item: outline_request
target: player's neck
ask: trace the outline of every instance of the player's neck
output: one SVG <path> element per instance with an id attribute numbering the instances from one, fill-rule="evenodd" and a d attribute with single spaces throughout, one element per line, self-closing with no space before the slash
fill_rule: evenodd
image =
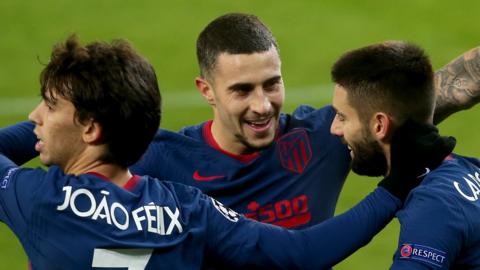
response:
<path id="1" fill-rule="evenodd" d="M 221 148 L 217 142 L 216 141 L 212 133 L 211 129 L 213 121 L 208 121 L 203 127 L 202 133 L 206 143 L 211 147 L 216 150 L 224 154 L 240 161 L 248 163 L 255 159 L 259 156 L 259 152 L 257 151 L 251 154 L 241 154 L 239 155 L 231 153 Z"/>
<path id="2" fill-rule="evenodd" d="M 66 174 L 72 174 L 77 175 L 89 173 L 94 173 L 102 176 L 118 186 L 124 186 L 129 180 L 133 176 L 127 168 L 123 168 L 119 165 L 97 161 L 88 165 L 82 166 L 73 167 L 65 171 Z"/>
<path id="3" fill-rule="evenodd" d="M 230 134 L 220 127 L 218 122 L 213 121 L 211 125 L 211 129 L 210 131 L 213 139 L 220 149 L 224 151 L 233 155 L 240 155 L 251 154 L 255 152 L 250 149 L 243 144 L 238 142 L 234 136 Z"/>
<path id="4" fill-rule="evenodd" d="M 103 165 L 99 166 L 88 172 L 99 174 L 110 180 L 113 183 L 119 186 L 125 186 L 125 185 L 132 177 L 132 175 L 128 168 L 123 168 L 117 165 L 109 164 L 101 164 Z"/>
<path id="5" fill-rule="evenodd" d="M 78 155 L 75 159 L 68 163 L 64 165 L 62 169 L 66 174 L 70 174 L 77 175 L 88 173 L 96 173 L 102 175 L 113 183 L 122 186 L 129 181 L 132 176 L 128 169 L 123 167 L 116 164 L 105 162 L 100 160 L 101 152 L 93 152 L 87 150 Z"/>
<path id="6" fill-rule="evenodd" d="M 385 156 L 387 163 L 387 169 L 385 175 L 386 176 L 390 174 L 391 166 L 391 149 L 390 144 L 386 144 L 383 148 L 384 148 Z"/>

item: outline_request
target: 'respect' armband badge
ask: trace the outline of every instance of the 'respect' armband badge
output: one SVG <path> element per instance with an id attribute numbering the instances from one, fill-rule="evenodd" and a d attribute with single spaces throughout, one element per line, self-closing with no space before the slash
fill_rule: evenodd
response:
<path id="1" fill-rule="evenodd" d="M 399 259 L 412 260 L 420 261 L 434 266 L 441 267 L 446 263 L 446 252 L 427 246 L 423 245 L 413 244 L 403 244 L 399 251 Z"/>

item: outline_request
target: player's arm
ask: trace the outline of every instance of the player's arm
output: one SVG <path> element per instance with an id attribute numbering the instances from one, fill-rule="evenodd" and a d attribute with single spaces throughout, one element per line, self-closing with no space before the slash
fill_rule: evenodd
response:
<path id="1" fill-rule="evenodd" d="M 348 256 L 364 245 L 390 221 L 401 204 L 401 200 L 405 199 L 409 191 L 421 182 L 419 175 L 424 172 L 425 167 L 435 168 L 453 148 L 454 144 L 451 139 L 440 136 L 435 127 L 426 125 L 418 125 L 412 122 L 408 123 L 397 130 L 392 138 L 392 167 L 389 175 L 380 182 L 380 187 L 349 211 L 308 229 L 300 231 L 288 231 L 281 228 L 254 222 L 249 223 L 243 220 L 232 227 L 214 216 L 209 218 L 214 229 L 209 234 L 220 238 L 213 238 L 210 249 L 220 253 L 220 258 L 225 258 L 228 265 L 249 268 L 256 267 L 294 269 L 310 268 L 315 269 L 323 269 L 332 266 Z M 412 148 L 416 154 L 412 157 Z"/>
<path id="2" fill-rule="evenodd" d="M 20 167 L 7 157 L 0 152 L 0 221 L 5 223 L 16 232 L 22 233 L 26 232 L 29 219 L 36 206 L 34 202 L 40 186 L 45 178 L 46 172 L 41 169 L 25 169 Z"/>
<path id="3" fill-rule="evenodd" d="M 23 220 L 32 209 L 33 205 L 32 200 L 36 193 L 45 173 L 43 170 L 22 169 L 18 165 L 24 163 L 39 154 L 33 149 L 37 140 L 33 131 L 34 125 L 29 122 L 23 122 L 15 125 L 0 129 L 0 220 L 20 230 L 19 224 L 25 224 Z"/>
<path id="4" fill-rule="evenodd" d="M 325 269 L 334 265 L 364 245 L 390 221 L 401 204 L 399 200 L 382 188 L 378 188 L 353 208 L 343 214 L 328 220 L 320 224 L 301 231 L 292 231 L 279 227 L 250 220 L 244 217 L 236 217 L 234 212 L 223 206 L 210 207 L 208 218 L 209 223 L 208 228 L 209 241 L 208 246 L 209 257 L 217 258 L 218 267 L 233 269 Z"/>
<path id="5" fill-rule="evenodd" d="M 470 108 L 479 102 L 480 102 L 480 46 L 465 53 L 440 69 L 435 74 L 436 104 L 434 119 L 434 123 L 437 124 L 442 121 L 450 115 L 458 111 Z"/>
<path id="6" fill-rule="evenodd" d="M 401 223 L 401 227 L 398 248 L 395 253 L 393 263 L 390 269 L 399 270 L 450 269 L 453 265 L 455 258 L 459 254 L 463 239 L 468 239 L 467 230 L 468 226 L 467 219 L 452 198 L 452 194 L 443 194 L 437 190 L 431 190 L 427 188 L 420 188 L 414 192 L 404 208 L 397 215 Z"/>
<path id="7" fill-rule="evenodd" d="M 25 121 L 17 124 L 0 129 L 0 152 L 17 165 L 21 165 L 36 157 L 38 153 L 35 149 L 35 145 L 37 141 L 36 135 L 33 133 L 34 125 L 32 122 Z"/>

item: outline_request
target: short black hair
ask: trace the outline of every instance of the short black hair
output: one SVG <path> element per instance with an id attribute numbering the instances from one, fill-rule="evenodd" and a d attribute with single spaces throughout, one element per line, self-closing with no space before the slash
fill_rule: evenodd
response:
<path id="1" fill-rule="evenodd" d="M 154 69 L 148 61 L 138 54 L 128 42 L 123 40 L 116 40 L 111 43 L 95 42 L 82 46 L 75 35 L 71 35 L 65 42 L 54 45 L 49 62 L 40 74 L 41 94 L 45 102 L 55 102 L 55 97 L 60 96 L 72 102 L 76 110 L 74 119 L 80 123 L 91 119 L 102 126 L 102 135 L 100 143 L 107 145 L 107 151 L 100 159 L 105 162 L 117 164 L 123 167 L 127 167 L 137 161 L 147 148 L 159 126 L 161 117 L 161 100 L 156 75 Z"/>
<path id="2" fill-rule="evenodd" d="M 274 36 L 267 26 L 262 23 L 259 18 L 251 14 L 235 13 L 229 13 L 215 19 L 206 26 L 200 34 L 197 40 L 197 58 L 202 76 L 208 76 L 211 71 L 215 68 L 216 62 L 218 55 L 222 53 L 237 54 L 249 54 L 268 51 L 272 46 L 279 50 Z"/>
<path id="3" fill-rule="evenodd" d="M 348 101 L 358 112 L 361 120 L 365 121 L 369 119 L 374 112 L 380 110 L 388 113 L 394 117 L 400 125 L 408 118 L 423 122 L 429 121 L 433 113 L 435 99 L 433 69 L 429 58 L 421 48 L 411 43 L 400 41 L 389 41 L 375 44 L 347 52 L 336 61 L 331 70 L 332 80 L 337 84 L 345 88 L 348 93 Z"/>

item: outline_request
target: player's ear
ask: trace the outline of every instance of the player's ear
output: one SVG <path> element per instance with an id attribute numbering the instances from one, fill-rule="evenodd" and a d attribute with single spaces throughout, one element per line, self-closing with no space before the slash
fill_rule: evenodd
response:
<path id="1" fill-rule="evenodd" d="M 380 112 L 378 112 L 373 115 L 371 123 L 372 134 L 379 140 L 382 141 L 388 141 L 390 138 L 392 134 L 392 130 L 393 126 L 392 124 L 392 120 L 386 113 Z"/>
<path id="2" fill-rule="evenodd" d="M 211 106 L 215 105 L 215 101 L 214 96 L 213 89 L 210 84 L 205 78 L 201 77 L 196 77 L 195 80 L 195 84 L 197 88 L 203 97 L 207 100 L 208 104 L 213 105 Z"/>
<path id="3" fill-rule="evenodd" d="M 83 133 L 82 135 L 83 141 L 90 144 L 94 144 L 97 142 L 99 142 L 102 136 L 102 129 L 101 125 L 97 122 L 92 120 L 88 120 L 84 125 Z"/>

